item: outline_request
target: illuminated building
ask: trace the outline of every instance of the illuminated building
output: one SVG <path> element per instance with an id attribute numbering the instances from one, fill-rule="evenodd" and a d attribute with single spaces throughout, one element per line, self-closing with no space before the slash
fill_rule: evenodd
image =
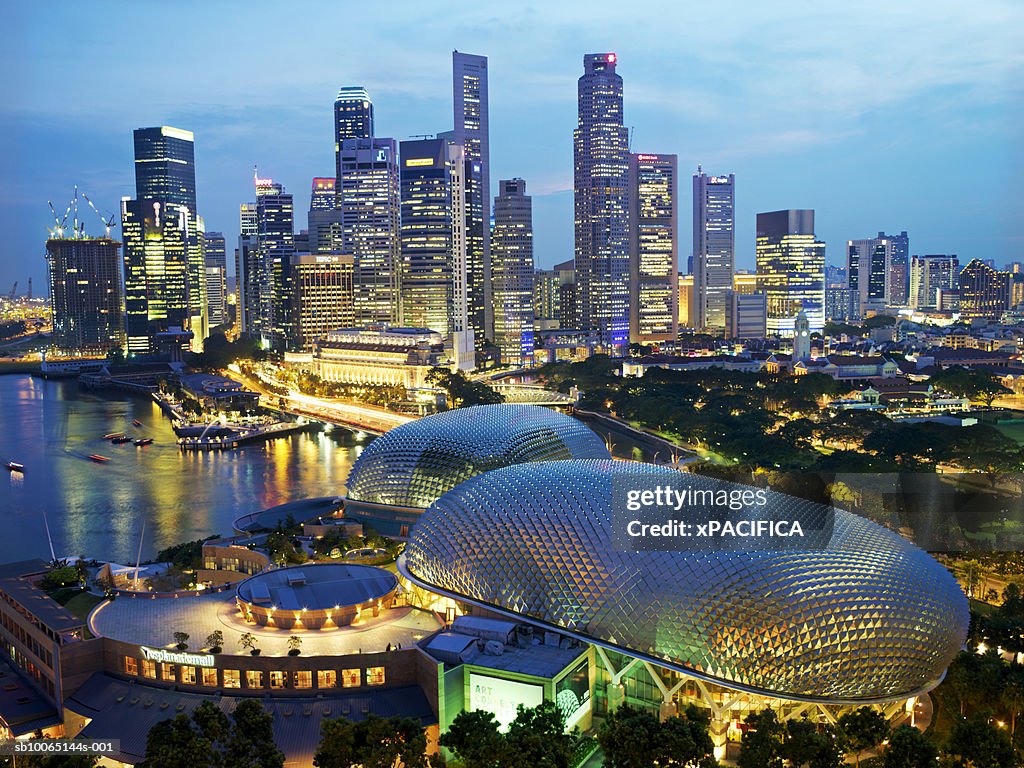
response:
<path id="1" fill-rule="evenodd" d="M 226 248 L 225 238 L 221 232 L 204 232 L 202 236 L 202 244 L 206 273 L 207 299 L 209 323 L 211 327 L 223 324 L 228 321 L 226 279 L 227 275 Z"/>
<path id="2" fill-rule="evenodd" d="M 296 346 L 304 350 L 311 350 L 317 341 L 326 337 L 329 331 L 352 326 L 354 322 L 353 291 L 353 260 L 351 256 L 336 254 L 296 254 L 291 259 L 291 272 L 294 292 L 293 307 L 295 326 Z"/>
<path id="3" fill-rule="evenodd" d="M 517 366 L 532 362 L 533 352 L 534 311 L 533 304 L 534 283 L 532 201 L 526 194 L 526 181 L 519 178 L 499 181 L 499 193 L 494 204 L 494 227 L 492 245 L 492 258 L 495 343 L 501 351 L 501 362 Z"/>
<path id="4" fill-rule="evenodd" d="M 395 140 L 388 138 L 351 138 L 342 142 L 340 153 L 340 173 L 337 189 L 342 228 L 342 252 L 354 257 L 354 299 L 357 324 L 392 323 L 397 322 L 399 310 L 399 267 L 401 257 L 399 227 L 400 205 L 398 152 Z"/>
<path id="5" fill-rule="evenodd" d="M 683 328 L 693 328 L 695 321 L 695 288 L 693 275 L 686 275 L 680 274 L 678 277 L 678 294 L 679 326 Z"/>
<path id="6" fill-rule="evenodd" d="M 401 306 L 404 325 L 431 329 L 447 337 L 458 333 L 469 339 L 468 348 L 472 349 L 472 331 L 468 323 L 468 309 L 465 224 L 464 152 L 461 146 L 441 138 L 401 142 Z"/>
<path id="7" fill-rule="evenodd" d="M 255 178 L 256 194 L 256 213 L 255 260 L 257 264 L 259 287 L 259 332 L 267 343 L 278 349 L 284 349 L 293 343 L 295 338 L 293 307 L 293 284 L 291 261 L 294 251 L 294 219 L 293 196 L 286 193 L 284 187 L 270 179 Z"/>
<path id="8" fill-rule="evenodd" d="M 732 284 L 732 290 L 736 293 L 746 295 L 757 293 L 757 277 L 756 273 L 742 270 L 734 273 Z"/>
<path id="9" fill-rule="evenodd" d="M 477 342 L 494 337 L 494 318 L 492 314 L 491 235 L 489 223 L 491 210 L 490 181 L 488 83 L 487 57 L 452 51 L 453 81 L 454 130 L 448 134 L 441 134 L 441 138 L 451 137 L 453 141 L 463 146 L 466 165 L 465 184 L 466 241 L 468 316 Z"/>
<path id="10" fill-rule="evenodd" d="M 854 320 L 860 320 L 870 312 L 879 312 L 890 306 L 895 306 L 890 297 L 893 286 L 891 282 L 892 263 L 894 258 L 893 241 L 881 238 L 859 240 L 851 240 L 847 242 L 847 271 L 851 305 L 849 317 Z"/>
<path id="11" fill-rule="evenodd" d="M 559 273 L 556 269 L 545 270 L 537 269 L 534 275 L 533 307 L 535 327 L 539 330 L 550 330 L 560 328 L 559 317 L 560 307 L 559 292 L 560 280 Z"/>
<path id="12" fill-rule="evenodd" d="M 310 253 L 326 253 L 342 251 L 342 235 L 341 214 L 336 205 L 336 179 L 331 177 L 314 177 L 312 181 L 310 204 L 307 221 Z"/>
<path id="13" fill-rule="evenodd" d="M 833 265 L 826 265 L 825 306 L 825 321 L 832 321 L 845 322 L 850 318 L 851 308 L 851 292 L 848 282 L 846 268 Z"/>
<path id="14" fill-rule="evenodd" d="M 961 271 L 959 276 L 960 316 L 965 319 L 999 320 L 1004 312 L 1010 307 L 1012 273 L 999 271 L 978 259 L 972 259 Z"/>
<path id="15" fill-rule="evenodd" d="M 789 210 L 756 214 L 756 259 L 759 291 L 766 293 L 767 334 L 792 337 L 794 320 L 801 308 L 806 312 L 812 332 L 821 332 L 824 324 L 824 298 L 825 244 L 814 237 L 814 210 Z"/>
<path id="16" fill-rule="evenodd" d="M 241 331 L 255 336 L 259 335 L 261 317 L 259 313 L 261 287 L 264 282 L 261 276 L 260 264 L 257 260 L 256 239 L 257 225 L 256 202 L 240 204 L 240 225 L 238 245 L 235 251 L 235 271 L 237 296 L 236 305 L 236 323 Z"/>
<path id="17" fill-rule="evenodd" d="M 695 307 L 691 317 L 694 328 L 715 333 L 724 333 L 729 320 L 727 310 L 728 291 L 733 288 L 733 276 L 735 268 L 735 179 L 733 173 L 726 176 L 707 176 L 700 167 L 693 177 L 693 266 Z"/>
<path id="18" fill-rule="evenodd" d="M 325 381 L 378 386 L 403 386 L 410 391 L 429 387 L 426 378 L 431 369 L 445 363 L 443 339 L 439 333 L 427 329 L 397 328 L 379 325 L 356 328 L 341 328 L 331 331 L 316 342 L 313 354 L 308 364 L 311 370 Z"/>
<path id="19" fill-rule="evenodd" d="M 373 104 L 365 88 L 357 86 L 340 87 L 334 106 L 334 128 L 336 163 L 336 178 L 340 179 L 342 172 L 342 160 L 341 151 L 343 142 L 350 139 L 371 139 L 374 135 Z M 340 195 L 341 189 L 340 183 L 335 191 Z M 340 207 L 341 200 L 336 203 Z"/>
<path id="20" fill-rule="evenodd" d="M 576 328 L 582 331 L 595 331 L 600 345 L 607 349 L 624 347 L 629 340 L 629 212 L 628 175 L 629 157 L 628 130 L 623 124 L 623 83 L 616 71 L 617 58 L 614 52 L 584 55 L 584 74 L 578 79 L 578 126 L 574 131 L 574 200 L 575 220 Z"/>
<path id="21" fill-rule="evenodd" d="M 88 352 L 103 354 L 124 345 L 121 278 L 120 243 L 109 238 L 71 237 L 48 239 L 46 245 L 54 344 L 62 350 Z"/>
<path id="22" fill-rule="evenodd" d="M 629 154 L 629 193 L 631 210 L 630 265 L 630 343 L 644 343 L 675 340 L 678 334 L 677 281 L 678 259 L 677 249 L 678 229 L 678 180 L 676 155 L 658 154 Z"/>
<path id="23" fill-rule="evenodd" d="M 938 309 L 938 291 L 950 292 L 958 290 L 960 269 L 958 257 L 954 255 L 913 255 L 910 267 L 910 306 L 915 309 Z"/>
<path id="24" fill-rule="evenodd" d="M 909 297 L 910 256 L 909 251 L 909 239 L 907 231 L 903 231 L 898 235 L 888 235 L 880 231 L 877 239 L 889 240 L 892 249 L 889 274 L 887 280 L 889 287 L 889 298 L 890 306 L 904 307 L 908 305 Z"/>
<path id="25" fill-rule="evenodd" d="M 727 294 L 728 321 L 725 334 L 730 338 L 747 339 L 761 339 L 765 337 L 766 331 L 766 298 L 764 293 L 743 293 L 733 290 Z"/>

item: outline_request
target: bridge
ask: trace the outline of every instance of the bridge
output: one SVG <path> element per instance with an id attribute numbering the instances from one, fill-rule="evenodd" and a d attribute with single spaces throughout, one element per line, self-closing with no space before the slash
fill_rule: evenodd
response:
<path id="1" fill-rule="evenodd" d="M 545 389 L 541 386 L 518 384 L 509 384 L 498 382 L 487 382 L 487 385 L 504 396 L 506 403 L 564 407 L 574 404 L 576 399 L 571 395 Z"/>

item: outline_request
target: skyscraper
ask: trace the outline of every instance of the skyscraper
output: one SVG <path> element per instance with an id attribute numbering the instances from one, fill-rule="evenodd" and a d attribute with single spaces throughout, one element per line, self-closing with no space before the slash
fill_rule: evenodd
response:
<path id="1" fill-rule="evenodd" d="M 236 310 L 236 323 L 242 332 L 255 336 L 259 335 L 259 326 L 260 286 L 263 282 L 259 273 L 259 266 L 256 260 L 256 238 L 257 226 L 255 201 L 241 204 L 239 217 L 240 229 L 238 244 L 235 254 Z"/>
<path id="2" fill-rule="evenodd" d="M 439 138 L 400 142 L 401 166 L 400 176 L 401 198 L 401 305 L 403 325 L 430 329 L 446 336 L 469 330 L 467 284 L 465 226 L 464 152 L 460 144 Z"/>
<path id="3" fill-rule="evenodd" d="M 693 177 L 693 264 L 695 309 L 693 321 L 696 328 L 719 334 L 726 330 L 728 292 L 733 286 L 733 276 L 735 269 L 735 181 L 733 173 L 727 176 L 707 176 L 700 167 Z"/>
<path id="4" fill-rule="evenodd" d="M 46 247 L 51 305 L 53 316 L 53 337 L 55 345 L 62 350 L 103 354 L 124 345 L 121 284 L 120 243 L 108 238 L 83 237 L 70 238 L 58 237 L 47 240 Z"/>
<path id="5" fill-rule="evenodd" d="M 824 297 L 825 243 L 817 240 L 814 233 L 814 210 L 790 210 L 756 214 L 756 266 L 758 278 L 758 289 L 766 294 L 766 330 L 768 334 L 789 337 L 793 335 L 796 316 L 801 309 L 806 313 L 811 332 L 822 331 L 824 323 Z"/>
<path id="6" fill-rule="evenodd" d="M 629 193 L 631 209 L 630 268 L 630 343 L 640 343 L 675 340 L 678 333 L 678 277 L 678 187 L 677 156 L 666 154 L 630 154 L 629 159 Z"/>
<path id="7" fill-rule="evenodd" d="M 225 323 L 228 319 L 226 301 L 226 245 L 224 235 L 220 232 L 204 232 L 202 242 L 207 284 L 207 298 L 209 322 L 211 327 Z"/>
<path id="8" fill-rule="evenodd" d="M 488 74 L 486 57 L 452 51 L 454 128 L 450 135 L 453 140 L 463 146 L 466 164 L 466 246 L 467 250 L 469 318 L 478 342 L 493 337 L 494 319 L 492 312 L 491 235 L 489 223 L 491 208 L 489 160 Z"/>
<path id="9" fill-rule="evenodd" d="M 310 204 L 307 220 L 310 253 L 328 253 L 342 250 L 342 230 L 340 209 L 336 206 L 336 179 L 332 177 L 314 177 L 312 181 Z"/>
<path id="10" fill-rule="evenodd" d="M 910 273 L 910 306 L 915 309 L 928 310 L 937 308 L 938 304 L 937 292 L 941 290 L 949 292 L 957 289 L 960 271 L 958 256 L 954 255 L 914 255 L 911 260 Z"/>
<path id="11" fill-rule="evenodd" d="M 341 143 L 348 139 L 361 138 L 372 138 L 374 134 L 373 104 L 365 88 L 358 86 L 345 86 L 340 88 L 334 106 L 334 117 L 336 164 L 336 178 L 341 177 Z M 340 183 L 335 189 L 340 195 Z"/>
<path id="12" fill-rule="evenodd" d="M 909 239 L 907 231 L 903 231 L 898 235 L 888 235 L 881 231 L 877 234 L 879 239 L 885 239 L 891 242 L 892 253 L 888 280 L 890 306 L 907 306 L 909 298 L 909 274 L 910 266 Z"/>
<path id="13" fill-rule="evenodd" d="M 1010 307 L 1012 273 L 997 270 L 978 259 L 972 259 L 961 271 L 959 278 L 960 308 L 961 317 L 968 320 L 973 319 L 999 320 L 1004 312 Z"/>
<path id="14" fill-rule="evenodd" d="M 601 345 L 606 348 L 622 348 L 629 340 L 629 218 L 628 175 L 629 155 L 628 132 L 623 123 L 623 82 L 616 72 L 617 56 L 613 53 L 584 55 L 584 74 L 578 79 L 578 126 L 574 131 L 575 266 L 577 292 L 577 324 L 580 330 L 596 330 Z"/>
<path id="15" fill-rule="evenodd" d="M 883 238 L 847 240 L 847 272 L 851 303 L 849 317 L 854 320 L 860 320 L 869 312 L 878 312 L 889 306 L 894 306 L 890 300 L 890 281 L 893 256 L 893 241 Z"/>
<path id="16" fill-rule="evenodd" d="M 294 215 L 292 195 L 286 193 L 283 186 L 270 179 L 256 178 L 256 258 L 261 279 L 259 308 L 261 331 L 266 341 L 278 349 L 286 349 L 295 342 L 291 259 L 294 254 Z"/>
<path id="17" fill-rule="evenodd" d="M 295 323 L 296 347 L 309 352 L 316 342 L 326 338 L 329 331 L 353 327 L 353 260 L 351 256 L 338 254 L 296 254 L 291 259 L 294 295 L 293 303 Z"/>
<path id="18" fill-rule="evenodd" d="M 337 189 L 341 216 L 342 238 L 341 251 L 354 259 L 353 283 L 355 323 L 360 326 L 379 323 L 395 324 L 399 317 L 399 269 L 401 254 L 399 230 L 400 208 L 399 161 L 396 142 L 390 138 L 355 138 L 342 141 L 340 153 L 340 172 Z"/>
<path id="19" fill-rule="evenodd" d="M 533 286 L 534 282 L 532 200 L 526 193 L 526 183 L 522 178 L 499 181 L 499 195 L 495 198 L 492 260 L 495 343 L 500 349 L 502 362 L 516 366 L 531 363 L 533 355 Z"/>

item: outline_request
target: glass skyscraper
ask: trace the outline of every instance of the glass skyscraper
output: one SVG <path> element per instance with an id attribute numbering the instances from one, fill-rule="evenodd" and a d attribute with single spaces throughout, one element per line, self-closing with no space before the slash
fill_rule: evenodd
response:
<path id="1" fill-rule="evenodd" d="M 584 74 L 578 79 L 578 126 L 574 131 L 575 266 L 577 290 L 577 324 L 580 330 L 596 330 L 601 345 L 606 348 L 621 348 L 629 342 L 629 210 L 628 181 L 629 152 L 628 131 L 623 124 L 623 80 L 616 72 L 617 57 L 613 52 L 584 55 Z"/>
<path id="2" fill-rule="evenodd" d="M 960 270 L 958 255 L 933 255 L 914 255 L 911 260 L 910 273 L 910 306 L 915 309 L 936 309 L 938 305 L 938 290 L 950 292 L 957 290 Z"/>
<path id="3" fill-rule="evenodd" d="M 678 188 L 677 156 L 668 154 L 630 154 L 629 188 L 632 216 L 630 260 L 630 343 L 641 343 L 675 340 L 678 332 L 677 283 L 678 259 L 678 214 L 677 210 Z"/>
<path id="4" fill-rule="evenodd" d="M 365 88 L 358 86 L 345 86 L 340 88 L 334 106 L 334 123 L 336 166 L 336 179 L 341 177 L 341 147 L 344 140 L 359 138 L 372 138 L 374 134 L 374 125 L 373 104 Z M 340 193 L 340 183 L 335 189 Z"/>
<path id="5" fill-rule="evenodd" d="M 891 305 L 890 296 L 890 272 L 893 256 L 892 241 L 882 238 L 847 241 L 847 272 L 851 303 L 849 317 L 854 320 L 862 319 L 869 311 L 878 312 Z"/>
<path id="6" fill-rule="evenodd" d="M 284 187 L 270 179 L 256 178 L 256 258 L 262 283 L 259 287 L 260 330 L 265 340 L 277 349 L 286 349 L 295 343 L 293 304 L 292 257 L 294 253 L 294 215 L 293 196 L 286 193 Z"/>
<path id="7" fill-rule="evenodd" d="M 53 336 L 55 344 L 60 349 L 79 352 L 105 353 L 124 344 L 119 243 L 109 238 L 76 237 L 72 238 L 55 237 L 48 240 L 46 245 L 51 305 L 53 314 Z"/>
<path id="8" fill-rule="evenodd" d="M 889 300 L 891 306 L 907 306 L 909 299 L 909 282 L 910 266 L 909 239 L 907 231 L 903 231 L 898 235 L 888 235 L 880 231 L 877 238 L 889 240 L 892 245 L 892 253 L 888 280 L 889 286 Z"/>
<path id="9" fill-rule="evenodd" d="M 825 274 L 825 243 L 816 239 L 814 232 L 814 211 L 790 209 L 756 214 L 756 263 L 758 290 L 766 295 L 766 334 L 788 337 L 793 335 L 796 316 L 802 308 L 806 314 L 811 332 L 822 331 L 824 324 Z"/>
<path id="10" fill-rule="evenodd" d="M 501 362 L 517 366 L 531 363 L 533 355 L 533 330 L 534 322 L 533 299 L 534 281 L 532 199 L 526 195 L 526 183 L 522 178 L 499 181 L 499 195 L 495 198 L 492 248 L 493 297 L 495 333 L 494 340 L 501 352 Z"/>
<path id="11" fill-rule="evenodd" d="M 728 296 L 733 287 L 733 277 L 735 269 L 735 178 L 733 174 L 726 176 L 707 176 L 700 167 L 693 178 L 693 264 L 695 311 L 692 316 L 694 327 L 714 333 L 725 333 L 728 319 Z"/>
<path id="12" fill-rule="evenodd" d="M 222 232 L 203 232 L 202 241 L 207 283 L 207 298 L 209 321 L 211 326 L 220 325 L 228 320 L 226 302 L 226 244 Z"/>

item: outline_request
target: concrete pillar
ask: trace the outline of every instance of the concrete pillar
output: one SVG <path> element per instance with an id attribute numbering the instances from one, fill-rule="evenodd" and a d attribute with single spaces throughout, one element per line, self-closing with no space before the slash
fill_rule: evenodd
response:
<path id="1" fill-rule="evenodd" d="M 727 732 L 729 725 L 729 721 L 714 716 L 709 725 L 709 734 L 712 740 L 714 747 L 714 755 L 716 759 L 721 760 L 726 757 Z"/>

